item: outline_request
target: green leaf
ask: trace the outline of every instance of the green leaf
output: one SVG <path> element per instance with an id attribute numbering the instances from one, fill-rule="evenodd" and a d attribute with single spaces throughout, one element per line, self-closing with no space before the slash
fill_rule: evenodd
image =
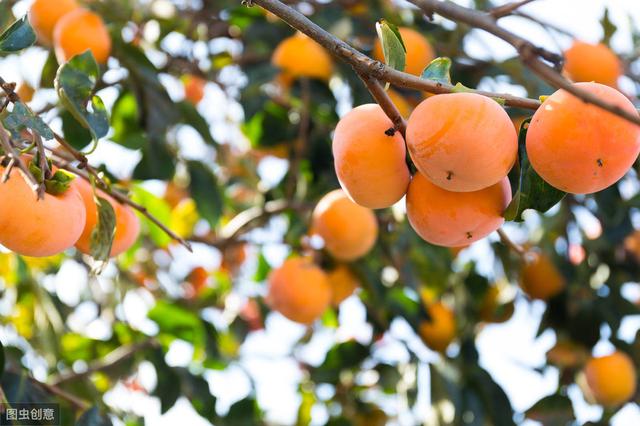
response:
<path id="1" fill-rule="evenodd" d="M 439 57 L 435 59 L 426 67 L 422 73 L 421 78 L 434 81 L 445 84 L 451 84 L 451 80 L 450 73 L 452 62 L 450 58 L 446 57 Z"/>
<path id="2" fill-rule="evenodd" d="M 95 260 L 104 262 L 109 259 L 116 229 L 116 217 L 115 212 L 110 202 L 104 198 L 97 196 L 96 202 L 98 213 L 98 221 L 94 229 L 91 234 L 90 243 L 91 255 Z"/>
<path id="3" fill-rule="evenodd" d="M 211 394 L 208 382 L 203 377 L 192 374 L 186 369 L 180 368 L 175 370 L 181 378 L 181 390 L 182 396 L 186 397 L 191 403 L 194 408 L 201 416 L 210 421 L 214 420 L 216 416 L 216 398 Z"/>
<path id="4" fill-rule="evenodd" d="M 344 370 L 355 368 L 369 355 L 369 348 L 354 340 L 350 340 L 345 342 L 337 344 L 329 350 L 323 363 L 318 367 L 312 370 L 311 375 L 312 380 L 316 382 L 336 383 L 339 379 L 340 373 Z"/>
<path id="5" fill-rule="evenodd" d="M 386 64 L 392 68 L 400 71 L 404 71 L 406 59 L 406 48 L 403 41 L 397 26 L 383 19 L 376 23 L 376 29 L 382 48 Z"/>
<path id="6" fill-rule="evenodd" d="M 50 51 L 42 70 L 39 86 L 42 88 L 53 88 L 56 74 L 59 66 L 55 54 L 52 49 L 52 51 Z"/>
<path id="7" fill-rule="evenodd" d="M 601 41 L 604 44 L 608 45 L 612 37 L 617 30 L 617 26 L 611 21 L 609 14 L 609 8 L 605 8 L 603 16 L 600 22 L 603 32 L 603 37 Z"/>
<path id="8" fill-rule="evenodd" d="M 256 426 L 261 425 L 260 419 L 261 413 L 256 400 L 252 397 L 248 397 L 233 404 L 226 415 L 223 420 L 223 424 L 231 426 L 239 425 L 248 426 Z"/>
<path id="9" fill-rule="evenodd" d="M 78 55 L 76 55 L 58 69 L 54 84 L 61 102 L 82 126 L 89 130 L 95 143 L 109 132 L 109 121 L 106 109 L 100 97 L 93 94 L 99 77 L 99 70 L 98 65 L 90 50 Z"/>
<path id="10" fill-rule="evenodd" d="M 114 132 L 112 139 L 113 141 L 131 149 L 140 149 L 144 147 L 146 141 L 145 133 L 140 124 L 140 113 L 136 97 L 130 92 L 123 92 L 118 98 L 113 106 L 111 116 L 111 122 Z"/>
<path id="11" fill-rule="evenodd" d="M 550 395 L 541 399 L 525 412 L 526 418 L 536 421 L 546 425 L 562 425 L 570 423 L 571 421 L 575 419 L 572 404 L 569 398 L 561 395 L 556 394 L 554 395 Z"/>
<path id="12" fill-rule="evenodd" d="M 45 180 L 45 184 L 46 192 L 53 195 L 60 195 L 66 192 L 75 178 L 75 176 L 69 172 L 65 170 L 57 170 L 51 178 Z"/>
<path id="13" fill-rule="evenodd" d="M 75 424 L 75 426 L 111 426 L 112 423 L 108 416 L 102 414 L 97 406 L 93 406 L 93 407 L 83 413 L 80 417 Z"/>
<path id="14" fill-rule="evenodd" d="M 157 380 L 156 387 L 152 393 L 152 395 L 158 397 L 161 403 L 161 414 L 165 413 L 174 406 L 181 393 L 180 377 L 175 371 L 175 370 L 167 365 L 164 359 L 164 354 L 161 349 L 158 348 L 153 351 L 150 357 L 150 360 L 156 370 Z"/>
<path id="15" fill-rule="evenodd" d="M 81 150 L 91 143 L 92 139 L 91 133 L 80 123 L 79 123 L 71 113 L 64 108 L 59 115 L 62 121 L 62 130 L 66 141 L 74 148 L 78 150 Z"/>
<path id="16" fill-rule="evenodd" d="M 529 162 L 526 150 L 526 138 L 527 130 L 530 119 L 523 121 L 520 129 L 519 138 L 518 156 L 519 162 L 519 173 L 518 186 L 511 202 L 504 213 L 505 220 L 522 222 L 522 213 L 528 209 L 533 209 L 541 212 L 545 212 L 559 202 L 567 194 L 555 188 L 543 180 L 535 171 Z"/>
<path id="17" fill-rule="evenodd" d="M 0 51 L 5 52 L 15 52 L 26 48 L 34 44 L 36 40 L 36 36 L 27 18 L 27 14 L 16 21 L 6 30 L 0 35 Z"/>
<path id="18" fill-rule="evenodd" d="M 222 214 L 224 202 L 223 203 L 222 191 L 213 172 L 200 162 L 194 161 L 188 161 L 188 167 L 190 174 L 190 192 L 196 204 L 198 211 L 203 218 L 205 218 L 212 227 L 216 226 Z"/>
<path id="19" fill-rule="evenodd" d="M 204 330 L 202 322 L 196 314 L 177 305 L 161 300 L 147 313 L 149 318 L 158 324 L 160 331 L 172 337 L 177 338 L 196 344 L 204 342 Z"/>
<path id="20" fill-rule="evenodd" d="M 37 116 L 22 102 L 15 103 L 12 111 L 6 114 L 6 115 L 2 121 L 6 129 L 10 131 L 17 138 L 22 130 L 29 129 L 37 133 L 46 140 L 54 139 L 54 133 L 50 128 L 41 118 Z"/>

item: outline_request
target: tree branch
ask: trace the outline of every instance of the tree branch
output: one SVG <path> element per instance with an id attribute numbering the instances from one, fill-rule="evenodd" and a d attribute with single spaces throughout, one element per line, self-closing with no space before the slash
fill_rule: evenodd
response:
<path id="1" fill-rule="evenodd" d="M 525 248 L 511 240 L 506 233 L 502 228 L 496 230 L 498 234 L 502 243 L 511 249 L 521 257 L 523 257 L 526 255 L 527 251 Z"/>
<path id="2" fill-rule="evenodd" d="M 393 123 L 394 129 L 398 131 L 405 137 L 406 129 L 406 122 L 391 99 L 378 80 L 366 75 L 358 75 L 362 80 L 373 97 Z"/>
<path id="3" fill-rule="evenodd" d="M 536 0 L 521 0 L 519 1 L 515 1 L 499 6 L 492 8 L 488 13 L 496 20 L 506 16 L 510 15 L 514 12 L 521 7 Z"/>
<path id="4" fill-rule="evenodd" d="M 87 377 L 96 372 L 106 370 L 134 356 L 138 352 L 158 344 L 154 339 L 147 339 L 147 340 L 126 346 L 119 347 L 102 358 L 91 363 L 85 371 L 79 372 L 75 372 L 72 370 L 67 370 L 62 372 L 51 380 L 51 386 L 58 386 L 64 383 Z"/>
<path id="5" fill-rule="evenodd" d="M 527 40 L 497 25 L 494 19 L 486 13 L 458 5 L 450 1 L 434 0 L 408 0 L 419 8 L 429 17 L 436 13 L 448 19 L 459 22 L 484 30 L 509 43 L 518 51 L 521 61 L 546 82 L 558 89 L 563 89 L 587 103 L 592 104 L 612 113 L 632 123 L 640 125 L 640 116 L 636 113 L 631 113 L 616 105 L 611 103 L 576 86 L 562 76 L 557 70 L 543 62 L 540 58 L 559 65 L 562 61 L 562 57 L 539 47 Z"/>
<path id="6" fill-rule="evenodd" d="M 370 76 L 380 81 L 391 83 L 399 87 L 425 91 L 436 94 L 455 92 L 457 89 L 452 85 L 425 79 L 396 70 L 370 58 L 341 40 L 326 31 L 311 21 L 301 13 L 277 0 L 252 0 L 252 4 L 257 4 L 280 18 L 292 27 L 302 32 L 317 42 L 330 52 L 348 64 L 360 75 Z M 473 92 L 485 96 L 504 101 L 504 105 L 535 110 L 540 106 L 539 100 L 518 97 L 513 95 L 474 90 Z"/>
<path id="7" fill-rule="evenodd" d="M 311 90 L 309 78 L 300 78 L 301 88 L 301 105 L 299 109 L 300 120 L 299 123 L 299 130 L 297 138 L 294 140 L 290 149 L 289 162 L 289 169 L 285 189 L 285 194 L 288 199 L 292 199 L 295 195 L 298 182 L 300 164 L 304 155 L 308 142 L 308 136 L 310 125 L 311 115 L 310 111 L 311 97 Z"/>
<path id="8" fill-rule="evenodd" d="M 24 177 L 26 182 L 38 197 L 40 200 L 44 197 L 38 192 L 39 185 L 37 181 L 23 161 L 19 154 L 13 146 L 4 126 L 0 122 L 0 145 L 5 152 L 5 154 L 11 157 L 12 162 L 8 165 L 2 178 L 3 183 L 9 180 L 11 168 L 16 165 Z"/>

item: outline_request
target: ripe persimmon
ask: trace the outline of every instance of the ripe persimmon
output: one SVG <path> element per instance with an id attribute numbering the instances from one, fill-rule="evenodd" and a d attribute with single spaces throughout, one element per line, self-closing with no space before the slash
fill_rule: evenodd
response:
<path id="1" fill-rule="evenodd" d="M 419 326 L 419 334 L 425 344 L 430 348 L 439 352 L 444 352 L 455 337 L 456 333 L 456 323 L 454 313 L 450 308 L 441 302 L 435 302 L 427 306 L 427 311 L 431 320 L 424 320 Z"/>
<path id="2" fill-rule="evenodd" d="M 448 247 L 457 247 L 466 246 L 488 235 L 499 228 L 504 221 L 503 214 L 511 199 L 511 191 L 509 181 L 505 178 L 496 184 L 478 191 L 468 192 L 454 192 L 445 190 L 434 184 L 420 173 L 416 173 L 412 180 L 407 193 L 406 202 L 408 219 L 414 230 L 426 241 L 438 245 Z"/>
<path id="3" fill-rule="evenodd" d="M 86 50 L 90 50 L 97 62 L 101 64 L 106 63 L 111 51 L 111 37 L 105 24 L 101 17 L 92 11 L 82 8 L 77 8 L 62 17 L 55 26 L 54 33 L 54 45 L 57 59 L 61 63 L 68 61 L 73 56 L 84 53 Z"/>
<path id="4" fill-rule="evenodd" d="M 0 199 L 5 200 L 5 204 L 0 210 L 0 244 L 21 255 L 36 257 L 50 256 L 61 252 L 73 246 L 80 236 L 86 221 L 86 211 L 80 194 L 72 185 L 60 195 L 52 195 L 45 192 L 44 199 L 38 200 L 36 194 L 27 183 L 18 168 L 14 166 L 9 175 L 9 179 L 5 182 L 0 184 Z M 24 156 L 23 161 L 27 162 L 32 161 L 30 157 Z M 0 174 L 4 173 L 4 168 L 0 168 Z"/>
<path id="5" fill-rule="evenodd" d="M 525 257 L 524 263 L 521 270 L 520 283 L 521 288 L 527 295 L 533 299 L 548 300 L 562 291 L 566 284 L 565 279 L 549 258 L 545 253 L 532 252 L 528 252 Z"/>
<path id="6" fill-rule="evenodd" d="M 406 135 L 409 152 L 418 170 L 438 186 L 448 190 L 461 192 L 476 191 L 494 185 L 505 177 L 515 162 L 517 153 L 517 135 L 512 122 L 508 115 L 497 102 L 487 97 L 472 93 L 453 93 L 433 96 L 423 101 L 415 108 L 408 121 Z"/>
<path id="7" fill-rule="evenodd" d="M 323 80 L 327 80 L 331 77 L 333 66 L 331 58 L 329 54 L 321 45 L 302 33 L 298 32 L 296 34 L 281 41 L 273 52 L 272 63 L 294 77 L 309 77 Z"/>
<path id="8" fill-rule="evenodd" d="M 106 199 L 114 209 L 116 220 L 116 226 L 110 256 L 116 256 L 127 250 L 134 244 L 138 237 L 140 230 L 140 222 L 137 216 L 131 207 L 120 203 L 101 191 L 99 191 L 99 197 Z M 91 235 L 98 221 L 98 212 L 93 190 L 90 184 L 82 179 L 77 179 L 72 183 L 81 195 L 86 209 L 86 222 L 81 235 L 75 245 L 77 249 L 86 254 L 91 254 Z"/>
<path id="9" fill-rule="evenodd" d="M 196 75 L 191 74 L 183 77 L 182 81 L 184 86 L 185 95 L 185 99 L 191 103 L 195 105 L 199 103 L 203 99 L 206 80 Z"/>
<path id="10" fill-rule="evenodd" d="M 400 27 L 398 30 L 401 36 L 406 49 L 405 64 L 405 72 L 416 75 L 421 75 L 423 71 L 435 57 L 434 50 L 429 42 L 420 32 L 408 27 Z M 377 39 L 374 45 L 373 56 L 378 61 L 384 62 L 384 55 L 380 41 Z"/>
<path id="11" fill-rule="evenodd" d="M 28 17 L 31 25 L 36 33 L 39 41 L 48 46 L 52 44 L 55 25 L 63 16 L 79 7 L 77 0 L 35 0 L 31 5 L 28 13 Z"/>
<path id="12" fill-rule="evenodd" d="M 269 287 L 266 301 L 272 309 L 276 310 L 289 319 L 300 323 L 309 324 L 318 319 L 329 306 L 331 301 L 331 286 L 324 271 L 312 263 L 310 259 L 298 257 L 288 259 L 278 268 L 273 270 L 269 277 Z"/>
<path id="13" fill-rule="evenodd" d="M 406 151 L 403 136 L 395 130 L 391 121 L 378 104 L 366 104 L 357 107 L 341 118 L 334 133 L 332 147 L 336 172 L 341 185 L 352 200 L 363 206 L 376 209 L 388 207 L 400 200 L 405 193 L 410 180 L 410 174 L 405 161 Z"/>
<path id="14" fill-rule="evenodd" d="M 636 368 L 632 360 L 626 353 L 620 351 L 616 351 L 608 356 L 595 357 L 588 360 L 585 366 L 584 371 L 589 389 L 596 402 L 604 406 L 611 407 L 616 407 L 626 402 L 635 394 L 637 378 Z"/>
<path id="15" fill-rule="evenodd" d="M 361 257 L 368 253 L 374 245 L 378 235 L 378 225 L 374 213 L 369 209 L 355 203 L 341 190 L 334 190 L 325 195 L 317 204 L 312 215 L 312 233 L 319 235 L 324 240 L 325 248 L 335 259 L 346 261 L 351 261 Z"/>
<path id="16" fill-rule="evenodd" d="M 602 43 L 592 44 L 577 40 L 575 40 L 570 48 L 564 52 L 565 61 L 564 68 L 570 79 L 576 82 L 595 82 L 607 85 L 616 88 L 619 77 L 623 74 L 623 68 L 622 63 L 616 54 L 608 47 Z"/>
<path id="17" fill-rule="evenodd" d="M 357 278 L 349 269 L 346 265 L 339 265 L 335 268 L 328 272 L 327 276 L 332 290 L 332 305 L 337 306 L 345 299 L 351 295 L 359 286 L 359 282 Z"/>
<path id="18" fill-rule="evenodd" d="M 534 115 L 528 127 L 526 146 L 528 157 L 534 169 L 546 182 L 563 191 L 578 194 L 592 193 L 604 189 L 618 181 L 631 168 L 640 151 L 640 127 L 622 118 L 593 105 L 588 104 L 564 90 L 558 90 L 546 99 Z M 598 83 L 575 83 L 575 86 L 611 103 L 632 114 L 638 114 L 632 102 L 614 88 Z"/>

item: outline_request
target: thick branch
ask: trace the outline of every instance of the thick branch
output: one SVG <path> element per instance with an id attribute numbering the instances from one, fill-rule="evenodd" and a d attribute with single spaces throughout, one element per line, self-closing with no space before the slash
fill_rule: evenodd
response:
<path id="1" fill-rule="evenodd" d="M 406 122 L 399 111 L 382 86 L 379 81 L 369 76 L 364 75 L 360 75 L 360 77 L 373 97 L 393 123 L 394 129 L 400 132 L 404 138 L 406 129 Z"/>
<path id="2" fill-rule="evenodd" d="M 417 76 L 398 71 L 370 58 L 341 40 L 326 31 L 311 21 L 301 13 L 277 0 L 252 0 L 252 2 L 273 13 L 292 27 L 300 31 L 308 36 L 348 64 L 360 75 L 367 75 L 382 81 L 391 83 L 397 86 L 438 94 L 455 92 L 456 88 L 452 85 L 419 78 Z M 473 92 L 496 99 L 503 100 L 505 105 L 509 106 L 535 110 L 541 105 L 538 100 L 519 97 L 507 94 L 503 94 L 481 91 Z"/>
<path id="3" fill-rule="evenodd" d="M 558 63 L 559 55 L 547 51 L 533 44 L 527 40 L 497 25 L 494 19 L 486 13 L 458 5 L 450 1 L 432 0 L 408 0 L 419 7 L 427 16 L 431 16 L 435 13 L 454 21 L 464 23 L 473 27 L 482 29 L 494 35 L 512 45 L 518 52 L 522 62 L 530 68 L 533 72 L 555 88 L 563 89 L 584 101 L 599 107 L 640 126 L 640 116 L 636 112 L 632 113 L 576 86 L 564 78 L 560 73 L 539 58 L 543 58 L 551 62 Z"/>

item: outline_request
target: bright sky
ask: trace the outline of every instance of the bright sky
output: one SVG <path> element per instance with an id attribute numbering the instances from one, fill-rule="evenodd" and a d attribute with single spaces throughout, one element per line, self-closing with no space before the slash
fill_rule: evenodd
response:
<path id="1" fill-rule="evenodd" d="M 266 330 L 252 333 L 242 347 L 240 361 L 226 370 L 207 374 L 211 389 L 218 398 L 219 411 L 223 412 L 235 401 L 245 397 L 250 388 L 248 373 L 256 384 L 257 397 L 269 420 L 277 424 L 293 424 L 298 406 L 297 385 L 302 376 L 295 361 L 287 356 L 305 329 L 277 314 L 267 317 Z M 486 326 L 476 339 L 482 364 L 506 391 L 516 411 L 522 411 L 556 389 L 558 370 L 548 367 L 542 375 L 532 369 L 543 365 L 545 352 L 555 343 L 555 336 L 549 331 L 536 340 L 535 335 L 544 306 L 542 302 L 530 303 L 518 296 L 514 317 L 504 324 Z M 610 9 L 610 17 L 619 29 L 613 40 L 613 47 L 620 52 L 632 51 L 628 16 L 633 15 L 635 23 L 640 23 L 640 4 L 635 0 L 539 0 L 522 8 L 531 14 L 565 29 L 587 41 L 597 41 L 601 34 L 599 22 L 606 4 Z M 340 316 L 340 327 L 335 331 L 319 330 L 310 343 L 296 351 L 297 357 L 314 364 L 322 362 L 325 351 L 335 342 L 351 338 L 367 341 L 372 337 L 370 327 L 366 324 L 363 306 L 355 296 L 344 301 Z M 108 394 L 106 403 L 145 415 L 148 425 L 207 425 L 184 399 L 162 417 L 158 400 L 118 387 Z M 426 362 L 437 359 L 437 355 L 424 347 L 405 322 L 397 319 L 376 350 L 376 357 L 401 362 L 409 356 L 399 340 L 406 341 Z M 210 85 L 200 107 L 221 139 L 229 140 L 231 135 L 238 135 L 237 125 L 228 117 L 240 118 L 242 113 L 234 102 L 222 108 L 206 108 L 207 104 L 220 106 L 225 98 L 219 89 Z M 78 303 L 78 295 L 88 284 L 84 268 L 68 260 L 55 279 L 45 285 L 52 291 L 56 291 L 63 301 L 73 307 Z M 137 289 L 126 294 L 121 313 L 129 322 L 148 333 L 155 332 L 155 324 L 146 319 L 146 312 L 152 307 L 153 299 L 145 289 Z M 38 79 L 36 72 L 45 59 L 41 51 L 0 61 L 0 74 L 7 80 L 27 79 L 33 83 Z M 74 329 L 96 338 L 108 338 L 111 331 L 107 323 L 97 316 L 96 305 L 91 302 L 82 302 L 70 322 Z M 466 41 L 469 54 L 477 57 L 503 59 L 514 54 L 513 49 L 494 37 L 476 30 Z M 92 157 L 95 161 L 106 161 L 121 177 L 128 174 L 139 155 L 106 141 Z M 197 265 L 213 268 L 219 263 L 219 253 L 199 245 L 192 255 L 177 247 L 176 277 Z M 537 26 L 519 18 L 506 18 L 501 24 L 552 50 L 557 50 L 556 43 Z M 277 242 L 286 225 L 285 221 L 276 218 L 260 237 L 275 242 L 267 245 L 267 258 L 276 267 L 287 254 L 287 249 Z M 601 409 L 586 404 L 577 388 L 570 392 L 580 423 L 598 418 Z M 614 426 L 640 425 L 640 408 L 629 403 L 613 420 Z M 177 137 L 188 150 L 188 156 L 198 157 L 208 150 L 199 138 L 187 130 Z M 191 348 L 183 342 L 176 342 L 167 356 L 170 365 L 187 365 L 191 357 Z M 428 368 L 421 367 L 418 371 L 420 414 L 429 412 Z M 282 178 L 283 165 L 275 160 L 260 170 L 265 185 L 272 184 Z M 473 258 L 488 266 L 486 242 L 477 244 L 461 256 L 460 262 Z M 155 374 L 150 364 L 142 363 L 139 374 L 144 386 L 151 390 L 154 386 Z M 623 323 L 621 337 L 631 340 L 640 326 L 640 317 Z M 250 280 L 254 266 L 248 262 L 238 283 L 241 288 L 256 291 Z M 486 81 L 487 88 L 521 95 L 521 89 Z M 313 425 L 324 424 L 328 413 L 318 405 L 313 412 Z M 176 81 L 165 79 L 172 96 L 181 97 L 181 87 Z M 218 325 L 225 326 L 223 315 L 212 310 L 206 314 Z M 100 280 L 101 285 L 108 289 L 112 272 L 107 270 Z M 612 347 L 604 340 L 595 348 L 598 353 L 609 351 Z M 100 94 L 109 106 L 114 100 L 114 94 L 107 91 Z M 507 229 L 516 238 L 524 236 L 526 231 L 512 227 Z M 229 304 L 229 309 L 237 309 L 242 297 L 238 295 Z M 409 426 L 413 422 L 401 415 L 395 424 Z M 636 297 L 640 294 L 638 286 L 629 285 L 628 293 Z M 16 13 L 26 10 L 30 1 L 24 1 L 16 6 Z M 557 36 L 562 48 L 568 47 L 569 39 Z M 43 93 L 33 102 L 44 102 L 50 94 Z M 238 47 L 231 43 L 219 42 L 220 47 Z M 397 411 L 392 403 L 385 403 L 390 412 Z M 151 190 L 163 191 L 161 186 L 150 185 Z M 179 45 L 179 38 L 167 47 Z"/>

